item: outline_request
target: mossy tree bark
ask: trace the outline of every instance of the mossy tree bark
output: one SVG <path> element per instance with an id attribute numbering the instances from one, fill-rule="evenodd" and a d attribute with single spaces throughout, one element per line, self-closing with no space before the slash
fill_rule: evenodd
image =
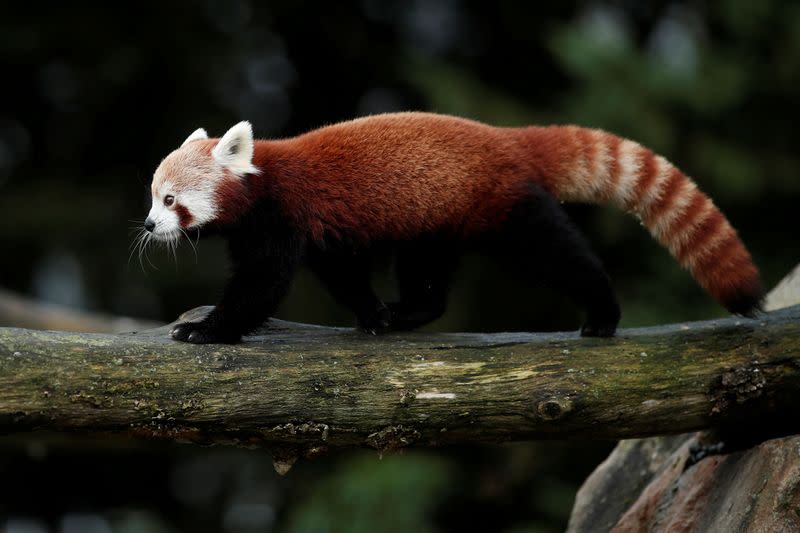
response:
<path id="1" fill-rule="evenodd" d="M 349 329 L 316 327 L 276 321 L 243 344 L 195 346 L 171 341 L 165 328 L 120 335 L 62 333 L 0 328 L 0 434 L 37 429 L 74 432 L 113 433 L 196 442 L 265 446 L 294 455 L 313 454 L 332 446 L 370 446 L 382 450 L 414 445 L 575 437 L 614 439 L 673 433 L 760 420 L 771 413 L 793 413 L 800 384 L 800 310 L 799 306 L 751 320 L 735 318 L 622 331 L 614 339 L 581 339 L 575 334 L 440 334 L 418 333 L 369 337 Z M 199 318 L 206 310 L 190 312 L 189 318 Z"/>

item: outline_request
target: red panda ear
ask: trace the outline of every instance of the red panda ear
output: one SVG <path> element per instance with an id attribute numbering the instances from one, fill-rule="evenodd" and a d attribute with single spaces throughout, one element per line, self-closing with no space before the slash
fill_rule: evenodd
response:
<path id="1" fill-rule="evenodd" d="M 208 138 L 206 130 L 202 128 L 198 128 L 198 129 L 191 133 L 182 144 L 181 147 L 182 147 L 191 142 L 197 140 L 203 140 Z"/>
<path id="2" fill-rule="evenodd" d="M 259 172 L 252 164 L 254 145 L 252 127 L 248 121 L 242 121 L 230 128 L 212 150 L 212 156 L 219 164 L 228 169 L 234 174 L 238 176 Z"/>

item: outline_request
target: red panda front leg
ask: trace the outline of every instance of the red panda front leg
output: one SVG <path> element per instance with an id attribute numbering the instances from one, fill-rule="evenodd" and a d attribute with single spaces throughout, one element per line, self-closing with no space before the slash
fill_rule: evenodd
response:
<path id="1" fill-rule="evenodd" d="M 170 333 L 174 339 L 198 344 L 217 343 L 238 343 L 242 336 L 252 331 L 265 322 L 272 314 L 289 289 L 295 269 L 283 259 L 268 261 L 247 261 L 236 266 L 232 276 L 225 288 L 223 296 L 213 310 L 200 322 L 189 322 L 176 325 Z"/>
<path id="2" fill-rule="evenodd" d="M 282 231 L 271 225 L 272 235 L 265 235 L 263 231 L 249 232 L 242 227 L 228 239 L 233 273 L 225 288 L 222 298 L 213 310 L 200 322 L 188 322 L 175 325 L 170 335 L 177 340 L 199 344 L 214 343 L 235 343 L 265 322 L 274 312 L 290 288 L 291 282 L 304 254 L 304 242 L 294 232 L 287 229 Z"/>

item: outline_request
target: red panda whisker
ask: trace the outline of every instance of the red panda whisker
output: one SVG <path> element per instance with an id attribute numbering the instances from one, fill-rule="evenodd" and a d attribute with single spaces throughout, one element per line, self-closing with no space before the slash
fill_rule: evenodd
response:
<path id="1" fill-rule="evenodd" d="M 147 272 L 143 261 L 143 256 L 148 240 L 149 233 L 143 232 L 140 239 L 138 247 L 138 256 L 142 272 Z"/>
<path id="2" fill-rule="evenodd" d="M 180 230 L 186 238 L 193 250 L 195 258 L 195 263 L 199 262 L 198 261 L 198 258 L 196 244 L 191 240 L 186 232 L 183 228 L 179 228 Z"/>
<path id="3" fill-rule="evenodd" d="M 176 250 L 177 246 L 177 236 L 174 232 L 170 237 L 168 244 L 172 253 L 173 258 L 175 263 L 176 270 L 177 270 L 178 262 Z"/>
<path id="4" fill-rule="evenodd" d="M 152 263 L 153 262 L 149 259 L 148 248 L 153 239 L 153 234 L 148 232 L 145 236 L 144 245 L 142 246 L 142 250 L 144 257 L 153 269 L 158 270 L 158 267 Z M 141 260 L 141 253 L 140 255 L 140 262 Z M 144 266 L 143 269 L 144 271 Z"/>
<path id="5" fill-rule="evenodd" d="M 146 230 L 142 229 L 139 234 L 136 238 L 129 257 L 129 262 L 135 252 L 138 256 L 140 266 L 143 272 L 145 271 L 141 256 L 142 252 L 141 249 L 144 243 L 146 236 Z"/>
<path id="6" fill-rule="evenodd" d="M 139 228 L 136 237 L 132 239 L 131 243 L 129 246 L 130 251 L 127 262 L 127 266 L 126 268 L 130 269 L 130 263 L 133 256 L 136 252 L 138 247 L 138 243 L 139 243 L 145 230 Z"/>

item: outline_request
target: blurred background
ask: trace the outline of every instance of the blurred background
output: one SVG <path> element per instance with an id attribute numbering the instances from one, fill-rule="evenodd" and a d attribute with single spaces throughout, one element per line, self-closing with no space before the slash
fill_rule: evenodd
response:
<path id="1" fill-rule="evenodd" d="M 800 3 L 788 0 L 693 2 L 532 2 L 445 0 L 322 2 L 209 0 L 42 6 L 20 3 L 4 6 L 0 27 L 0 63 L 3 73 L 0 130 L 0 286 L 32 300 L 82 310 L 168 323 L 189 307 L 215 302 L 227 275 L 224 245 L 215 240 L 201 240 L 196 253 L 185 243 L 174 256 L 154 249 L 142 261 L 129 255 L 132 233 L 149 210 L 149 183 L 156 164 L 198 126 L 217 137 L 238 120 L 251 120 L 258 137 L 283 137 L 356 116 L 399 110 L 425 110 L 470 117 L 498 125 L 569 123 L 604 128 L 639 141 L 672 160 L 710 194 L 740 232 L 770 288 L 800 260 L 796 223 L 790 216 L 800 193 L 796 124 L 800 115 Z M 471 527 L 502 531 L 559 531 L 564 528 L 576 488 L 614 443 L 544 443 L 411 452 L 380 458 L 373 452 L 353 452 L 301 463 L 280 479 L 263 452 L 32 436 L 0 440 L 0 527 L 8 531 L 459 531 Z M 608 208 L 567 206 L 605 263 L 621 298 L 624 327 L 718 317 L 725 314 L 633 219 Z M 488 258 L 468 257 L 456 275 L 447 314 L 428 330 L 571 330 L 579 327 L 580 313 L 562 298 L 510 276 Z M 278 317 L 322 324 L 351 325 L 354 319 L 334 302 L 309 273 L 300 274 Z M 392 293 L 391 271 L 375 280 L 382 293 Z M 1 325 L 22 325 L 11 313 Z"/>

